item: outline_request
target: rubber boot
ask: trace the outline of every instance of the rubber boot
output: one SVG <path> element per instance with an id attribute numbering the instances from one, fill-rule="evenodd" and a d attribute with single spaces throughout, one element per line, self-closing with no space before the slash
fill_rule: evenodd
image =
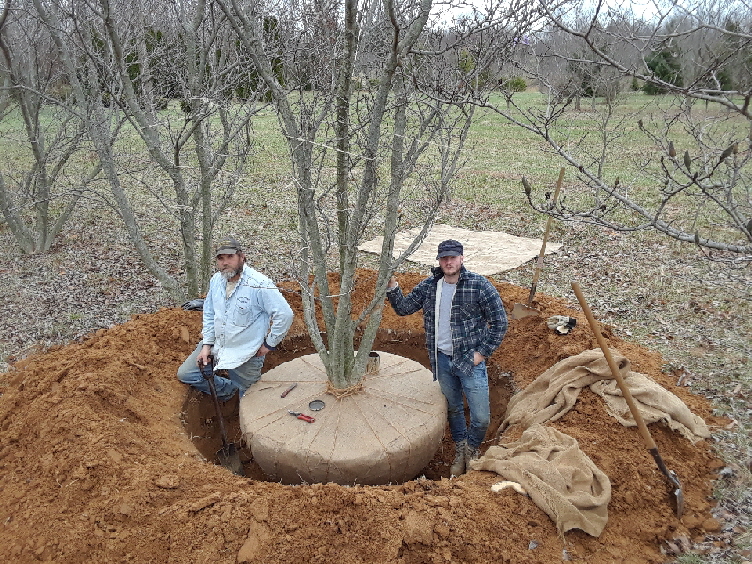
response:
<path id="1" fill-rule="evenodd" d="M 455 443 L 455 457 L 450 469 L 450 477 L 456 477 L 465 473 L 466 469 L 467 445 L 466 441 Z"/>
<path id="2" fill-rule="evenodd" d="M 466 451 L 466 456 L 465 460 L 466 466 L 466 472 L 471 471 L 470 462 L 474 460 L 478 460 L 481 456 L 480 448 L 474 448 L 467 444 Z"/>

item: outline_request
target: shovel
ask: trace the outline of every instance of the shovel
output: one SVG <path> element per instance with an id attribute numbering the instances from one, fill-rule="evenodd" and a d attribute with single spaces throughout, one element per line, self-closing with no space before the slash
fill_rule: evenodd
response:
<path id="1" fill-rule="evenodd" d="M 224 419 L 222 415 L 219 400 L 216 391 L 214 379 L 213 360 L 210 356 L 208 364 L 201 367 L 201 371 L 202 375 L 207 382 L 209 386 L 212 398 L 215 406 L 216 414 L 219 424 L 223 446 L 216 454 L 220 464 L 235 474 L 241 476 L 245 476 L 244 469 L 237 449 L 235 444 L 228 442 Z"/>
<path id="2" fill-rule="evenodd" d="M 539 315 L 540 311 L 530 306 L 536 293 L 538 281 L 543 264 L 543 260 L 548 237 L 553 218 L 554 217 L 548 216 L 543 238 L 542 246 L 537 259 L 534 275 L 529 296 L 526 304 L 516 303 L 510 315 L 512 319 L 521 319 L 525 317 Z M 561 167 L 552 202 L 552 206 L 555 206 L 562 185 L 565 168 Z"/>
<path id="3" fill-rule="evenodd" d="M 672 470 L 668 470 L 646 425 L 637 406 L 634 402 L 631 392 L 620 373 L 601 332 L 583 295 L 577 282 L 572 282 L 572 287 L 609 366 L 613 376 L 617 383 L 636 423 L 640 434 L 644 442 L 662 474 L 668 479 L 669 485 L 675 498 L 675 512 L 678 519 L 682 517 L 684 504 L 684 496 L 677 474 Z"/>

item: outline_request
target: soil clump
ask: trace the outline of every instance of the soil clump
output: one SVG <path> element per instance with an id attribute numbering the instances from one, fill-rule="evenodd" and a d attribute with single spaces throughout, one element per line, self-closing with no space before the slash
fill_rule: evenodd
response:
<path id="1" fill-rule="evenodd" d="M 642 564 L 668 561 L 667 547 L 700 542 L 720 528 L 710 514 L 712 483 L 722 465 L 706 442 L 692 443 L 660 424 L 649 427 L 667 467 L 679 473 L 685 496 L 685 517 L 675 517 L 665 482 L 634 428 L 624 428 L 611 418 L 596 395 L 584 389 L 575 408 L 552 425 L 578 440 L 581 448 L 609 477 L 613 486 L 607 527 L 598 539 L 576 530 L 560 536 L 551 520 L 527 497 L 508 489 L 493 494 L 489 487 L 501 478 L 491 472 L 473 472 L 456 479 L 448 479 L 453 450 L 447 429 L 442 447 L 419 477 L 403 484 L 372 486 L 321 484 L 290 486 L 267 482 L 244 449 L 247 477 L 242 478 L 211 462 L 220 445 L 211 399 L 189 390 L 175 378 L 176 370 L 199 340 L 202 313 L 173 308 L 136 316 L 125 323 L 17 362 L 8 375 L 9 385 L 0 399 L 0 548 L 8 562 L 288 563 L 292 561 L 366 563 L 505 563 L 574 562 Z M 558 361 L 598 346 L 581 311 L 559 299 L 539 294 L 535 306 L 542 316 L 511 321 L 505 341 L 488 362 L 493 419 L 484 449 L 495 443 L 509 398 Z M 680 398 L 713 428 L 725 423 L 712 415 L 709 401 L 675 385 L 675 377 L 663 373 L 661 355 L 617 338 L 605 327 L 607 341 L 631 360 L 633 371 L 645 373 Z M 421 315 L 397 317 L 387 305 L 375 349 L 408 357 L 428 366 Z M 296 314 L 295 326 L 278 350 L 269 355 L 264 370 L 313 351 L 303 326 L 299 294 L 289 285 L 285 294 Z M 544 322 L 550 314 L 577 317 L 577 327 L 569 335 L 556 335 Z M 361 270 L 353 302 L 361 306 L 370 300 L 375 273 Z M 528 289 L 497 283 L 507 311 L 527 297 Z M 232 441 L 240 438 L 234 402 L 226 405 Z M 425 277 L 421 274 L 401 274 L 399 283 L 407 290 Z"/>

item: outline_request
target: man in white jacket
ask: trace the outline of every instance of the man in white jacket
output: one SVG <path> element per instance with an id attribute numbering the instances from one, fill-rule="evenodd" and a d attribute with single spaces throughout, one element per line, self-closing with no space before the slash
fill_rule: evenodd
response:
<path id="1" fill-rule="evenodd" d="M 285 336 L 293 321 L 293 312 L 279 290 L 269 278 L 245 264 L 245 256 L 240 245 L 234 238 L 230 237 L 219 244 L 215 253 L 218 272 L 212 276 L 206 298 L 203 305 L 203 339 L 178 370 L 178 380 L 210 394 L 209 386 L 201 372 L 201 368 L 208 364 L 210 355 L 214 357 L 215 387 L 220 401 L 229 401 L 238 391 L 241 397 L 248 387 L 259 380 L 265 356 L 268 352 L 273 351 Z"/>

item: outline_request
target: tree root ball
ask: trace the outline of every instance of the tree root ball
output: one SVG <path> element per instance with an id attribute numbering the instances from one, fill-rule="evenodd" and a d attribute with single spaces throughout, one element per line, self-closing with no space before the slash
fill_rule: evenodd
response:
<path id="1" fill-rule="evenodd" d="M 250 447 L 255 460 L 270 480 L 289 484 L 334 482 L 343 485 L 375 485 L 404 482 L 413 479 L 428 464 L 441 444 L 446 422 L 446 402 L 430 371 L 414 360 L 379 351 L 380 369 L 374 374 L 367 374 L 362 381 L 362 389 L 338 398 L 327 393 L 327 378 L 323 364 L 317 354 L 304 356 L 282 364 L 266 373 L 241 399 L 239 409 L 242 438 Z M 308 404 L 316 399 L 325 401 L 325 408 L 312 412 Z M 307 422 L 289 412 L 313 416 L 314 422 Z M 298 384 L 284 397 L 280 396 L 294 384 Z"/>

